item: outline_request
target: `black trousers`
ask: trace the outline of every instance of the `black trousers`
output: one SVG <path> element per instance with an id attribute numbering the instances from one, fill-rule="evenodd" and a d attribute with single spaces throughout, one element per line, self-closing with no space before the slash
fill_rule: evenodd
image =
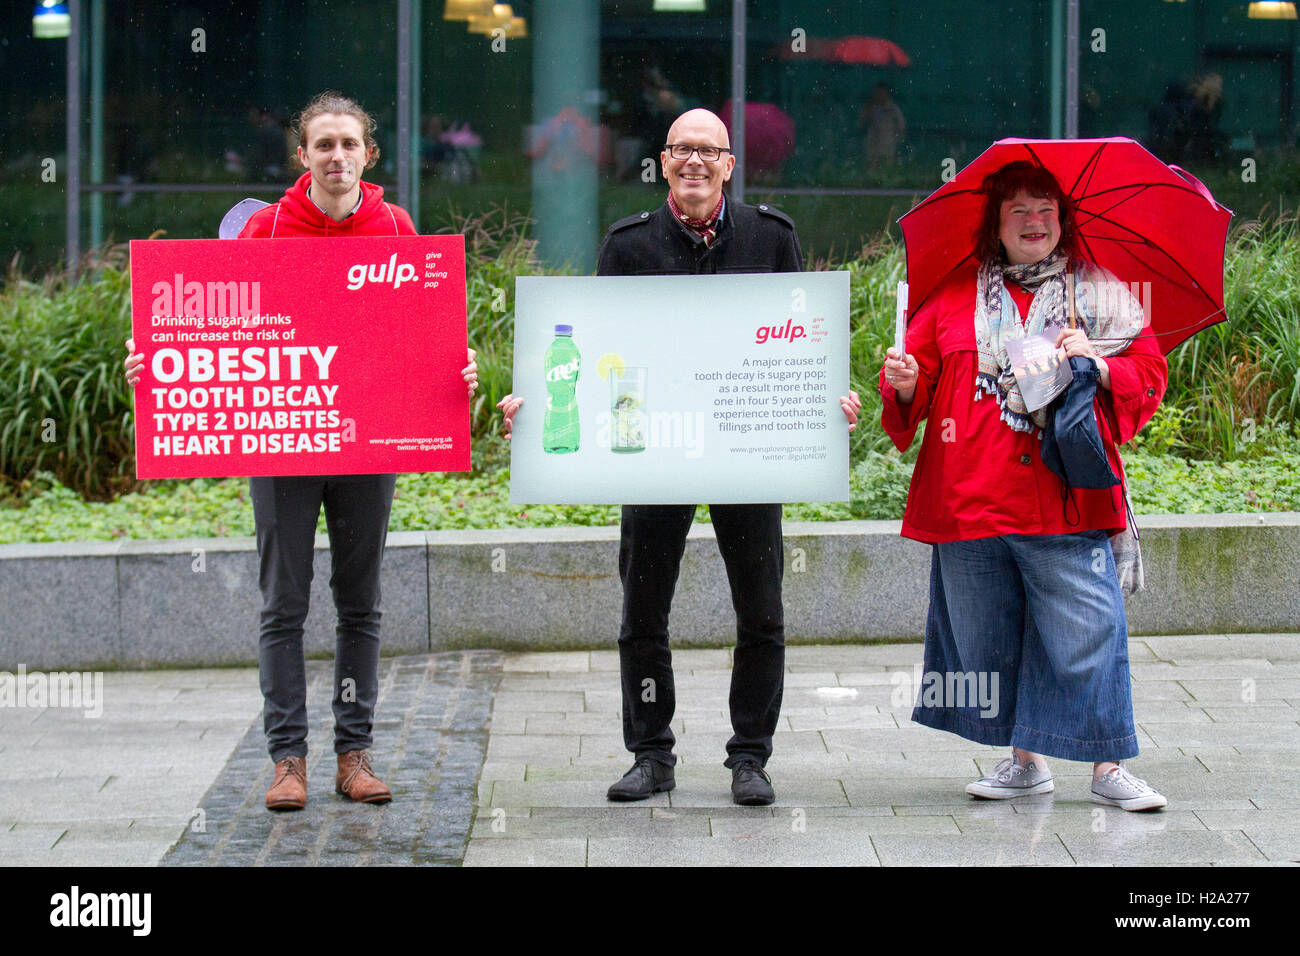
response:
<path id="1" fill-rule="evenodd" d="M 260 565 L 259 582 L 263 600 L 259 641 L 259 673 L 264 702 L 264 727 L 272 760 L 307 755 L 307 714 L 303 625 L 308 612 L 316 524 L 323 503 L 330 538 L 332 571 L 330 585 L 338 614 L 333 695 L 335 754 L 369 748 L 377 693 L 380 640 L 380 570 L 396 475 L 254 477 L 250 479 Z"/>
<path id="2" fill-rule="evenodd" d="M 625 595 L 619 642 L 625 746 L 635 754 L 673 765 L 677 761 L 672 751 L 675 739 L 670 727 L 675 712 L 675 691 L 669 644 L 668 619 L 679 567 L 696 506 L 623 506 L 619 566 Z M 731 768 L 741 756 L 752 756 L 765 764 L 770 756 L 783 693 L 784 637 L 782 599 L 783 551 L 780 504 L 710 506 L 713 525 L 727 572 L 738 624 L 729 701 L 733 735 L 726 745 L 728 755 L 725 765 Z"/>

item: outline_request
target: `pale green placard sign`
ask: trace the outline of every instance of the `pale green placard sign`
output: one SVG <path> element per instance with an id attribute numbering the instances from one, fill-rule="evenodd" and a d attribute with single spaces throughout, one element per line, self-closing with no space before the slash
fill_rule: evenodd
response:
<path id="1" fill-rule="evenodd" d="M 526 399 L 514 421 L 511 449 L 511 501 L 518 503 L 658 504 L 846 501 L 848 497 L 848 433 L 838 397 L 848 393 L 849 273 L 835 272 L 632 277 L 522 277 L 517 280 L 513 391 Z"/>

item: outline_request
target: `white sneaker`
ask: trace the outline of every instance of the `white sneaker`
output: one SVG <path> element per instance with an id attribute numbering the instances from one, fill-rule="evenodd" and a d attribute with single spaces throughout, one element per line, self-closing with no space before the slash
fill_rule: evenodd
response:
<path id="1" fill-rule="evenodd" d="M 1131 775 L 1121 764 L 1099 779 L 1093 781 L 1091 791 L 1093 802 L 1104 805 L 1118 807 L 1127 811 L 1137 811 L 1159 809 L 1167 806 L 1167 798 L 1153 789 L 1145 781 Z"/>
<path id="2" fill-rule="evenodd" d="M 1018 756 L 1013 753 L 1012 757 L 1005 759 L 998 764 L 992 774 L 967 785 L 965 789 L 969 795 L 986 799 L 1008 799 L 1021 796 L 1053 792 L 1054 786 L 1050 771 L 1040 768 L 1033 761 L 1026 765 L 1020 762 Z"/>

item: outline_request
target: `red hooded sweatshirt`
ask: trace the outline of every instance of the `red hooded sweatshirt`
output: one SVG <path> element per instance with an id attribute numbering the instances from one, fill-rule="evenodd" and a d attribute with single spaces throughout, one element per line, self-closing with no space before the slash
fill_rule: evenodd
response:
<path id="1" fill-rule="evenodd" d="M 331 237 L 336 236 L 417 235 L 416 230 L 409 214 L 400 207 L 383 200 L 383 187 L 361 181 L 362 198 L 360 207 L 351 216 L 336 222 L 321 211 L 306 193 L 311 181 L 310 173 L 304 173 L 279 201 L 260 210 L 250 218 L 238 238 Z"/>

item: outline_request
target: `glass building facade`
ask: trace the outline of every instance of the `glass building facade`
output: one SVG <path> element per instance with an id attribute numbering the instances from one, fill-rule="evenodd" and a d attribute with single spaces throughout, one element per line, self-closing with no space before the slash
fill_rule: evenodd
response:
<path id="1" fill-rule="evenodd" d="M 792 213 L 813 260 L 852 254 L 998 137 L 1129 136 L 1204 179 L 1225 203 L 1247 216 L 1294 208 L 1297 194 L 1295 58 L 1298 40 L 1294 4 L 1177 0 L 864 0 L 834 4 L 784 0 L 519 0 L 506 27 L 454 19 L 460 0 L 246 0 L 240 3 L 81 0 L 68 5 L 76 27 L 70 39 L 35 38 L 31 3 L 8 4 L 0 18 L 5 183 L 0 204 L 0 253 L 31 271 L 55 264 L 71 245 L 83 251 L 109 239 L 213 236 L 223 211 L 245 195 L 272 201 L 294 177 L 287 124 L 313 94 L 335 88 L 359 100 L 379 121 L 380 162 L 369 176 L 415 214 L 421 232 L 453 229 L 468 216 L 528 216 L 544 260 L 588 272 L 607 224 L 663 200 L 657 153 L 673 116 L 698 105 L 745 124 L 744 158 L 731 189 L 749 201 L 768 201 Z"/>

